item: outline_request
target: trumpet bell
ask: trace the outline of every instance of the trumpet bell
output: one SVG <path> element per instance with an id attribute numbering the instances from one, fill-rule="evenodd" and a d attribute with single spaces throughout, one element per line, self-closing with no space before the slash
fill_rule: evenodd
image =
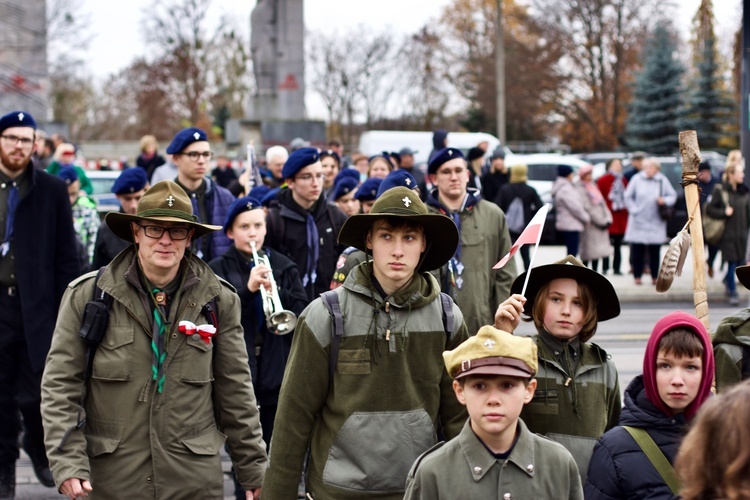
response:
<path id="1" fill-rule="evenodd" d="M 288 310 L 282 310 L 272 315 L 268 318 L 267 325 L 268 329 L 274 334 L 279 335 L 285 335 L 291 333 L 294 329 L 297 322 L 297 318 L 295 314 Z"/>

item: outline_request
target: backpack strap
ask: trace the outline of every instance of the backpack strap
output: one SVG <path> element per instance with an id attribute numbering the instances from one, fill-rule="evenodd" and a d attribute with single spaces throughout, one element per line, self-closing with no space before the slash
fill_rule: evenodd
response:
<path id="1" fill-rule="evenodd" d="M 340 342 L 344 332 L 343 321 L 338 294 L 333 289 L 320 294 L 323 303 L 332 319 L 332 333 L 331 346 L 329 358 L 329 380 L 332 381 L 336 367 Z"/>
<path id="2" fill-rule="evenodd" d="M 674 469 L 661 450 L 656 444 L 648 433 L 644 429 L 628 426 L 622 426 L 633 438 L 670 489 L 674 495 L 679 495 L 680 486 Z"/>
<path id="3" fill-rule="evenodd" d="M 742 347 L 742 380 L 750 379 L 750 346 L 746 345 Z"/>
<path id="4" fill-rule="evenodd" d="M 449 294 L 440 291 L 440 297 L 442 309 L 442 317 L 444 329 L 447 335 L 446 344 L 455 332 L 455 320 L 453 312 L 453 301 Z"/>

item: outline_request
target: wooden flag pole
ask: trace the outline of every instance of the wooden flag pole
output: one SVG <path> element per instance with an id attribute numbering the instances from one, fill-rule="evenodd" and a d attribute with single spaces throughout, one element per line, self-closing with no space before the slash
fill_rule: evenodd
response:
<path id="1" fill-rule="evenodd" d="M 697 176 L 701 158 L 696 131 L 690 130 L 679 132 L 679 145 L 682 158 L 682 176 L 688 216 L 692 218 L 689 229 L 691 237 L 691 244 L 693 260 L 693 278 L 694 304 L 697 316 L 709 332 L 710 330 L 706 285 L 706 265 L 701 212 L 699 208 L 699 188 L 697 184 Z"/>

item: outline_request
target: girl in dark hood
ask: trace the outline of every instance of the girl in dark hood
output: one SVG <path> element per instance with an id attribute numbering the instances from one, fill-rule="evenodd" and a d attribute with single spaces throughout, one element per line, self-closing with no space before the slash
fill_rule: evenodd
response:
<path id="1" fill-rule="evenodd" d="M 678 492 L 673 490 L 663 476 L 667 471 L 657 470 L 627 428 L 643 429 L 647 433 L 670 464 L 673 464 L 681 441 L 687 431 L 687 427 L 701 405 L 709 398 L 713 379 L 714 362 L 710 336 L 701 322 L 691 314 L 675 312 L 665 316 L 656 323 L 646 347 L 642 374 L 633 379 L 626 390 L 620 424 L 603 435 L 595 447 L 589 468 L 585 492 L 586 499 L 604 499 L 677 498 Z"/>

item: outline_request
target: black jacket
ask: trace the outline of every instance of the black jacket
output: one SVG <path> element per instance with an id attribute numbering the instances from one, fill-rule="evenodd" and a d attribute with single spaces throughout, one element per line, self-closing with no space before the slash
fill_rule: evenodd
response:
<path id="1" fill-rule="evenodd" d="M 543 204 L 537 192 L 534 188 L 523 182 L 517 183 L 510 183 L 502 185 L 494 201 L 506 214 L 511 203 L 516 197 L 520 197 L 523 204 L 524 214 L 524 221 L 527 225 L 533 216 Z"/>
<path id="2" fill-rule="evenodd" d="M 508 184 L 509 180 L 509 172 L 503 173 L 491 171 L 485 174 L 481 177 L 482 187 L 482 197 L 488 201 L 492 201 L 498 204 L 496 200 L 502 186 Z"/>
<path id="3" fill-rule="evenodd" d="M 241 319 L 255 393 L 260 405 L 276 405 L 287 360 L 291 346 L 293 334 L 281 335 L 274 335 L 267 329 L 260 291 L 253 293 L 248 290 L 247 286 L 252 264 L 233 246 L 221 256 L 211 261 L 209 265 L 216 274 L 231 283 L 236 289 L 241 302 Z M 299 316 L 307 304 L 307 296 L 302 286 L 298 270 L 293 262 L 279 253 L 265 248 L 262 250 L 267 254 L 279 292 L 280 301 L 284 309 L 289 310 Z"/>
<path id="4" fill-rule="evenodd" d="M 62 296 L 68 284 L 80 275 L 78 251 L 67 187 L 61 179 L 34 168 L 31 162 L 27 168 L 29 187 L 19 201 L 14 222 L 13 245 L 16 267 L 17 283 L 27 347 L 33 370 L 41 372 L 45 363 L 57 317 L 57 313 Z"/>
<path id="5" fill-rule="evenodd" d="M 584 490 L 585 498 L 606 500 L 615 499 L 671 499 L 676 498 L 649 460 L 628 432 L 620 426 L 643 427 L 652 438 L 669 461 L 673 464 L 681 441 L 688 428 L 683 416 L 668 417 L 658 409 L 646 398 L 642 374 L 633 379 L 626 390 L 619 425 L 604 434 L 595 446 L 588 470 L 588 477 Z"/>
<path id="6" fill-rule="evenodd" d="M 120 238 L 113 233 L 105 221 L 99 228 L 95 245 L 93 259 L 91 266 L 91 270 L 97 270 L 111 262 L 114 257 L 132 243 Z"/>
<path id="7" fill-rule="evenodd" d="M 278 196 L 279 207 L 270 208 L 267 217 L 267 230 L 265 245 L 280 252 L 290 258 L 296 265 L 300 276 L 304 276 L 307 264 L 307 252 L 306 211 L 293 200 L 291 190 L 283 189 Z M 329 290 L 338 257 L 346 247 L 338 244 L 338 234 L 346 218 L 345 214 L 334 205 L 330 204 L 322 196 L 309 211 L 313 217 L 321 240 L 316 281 L 305 286 L 309 301 L 314 300 L 320 293 Z"/>

